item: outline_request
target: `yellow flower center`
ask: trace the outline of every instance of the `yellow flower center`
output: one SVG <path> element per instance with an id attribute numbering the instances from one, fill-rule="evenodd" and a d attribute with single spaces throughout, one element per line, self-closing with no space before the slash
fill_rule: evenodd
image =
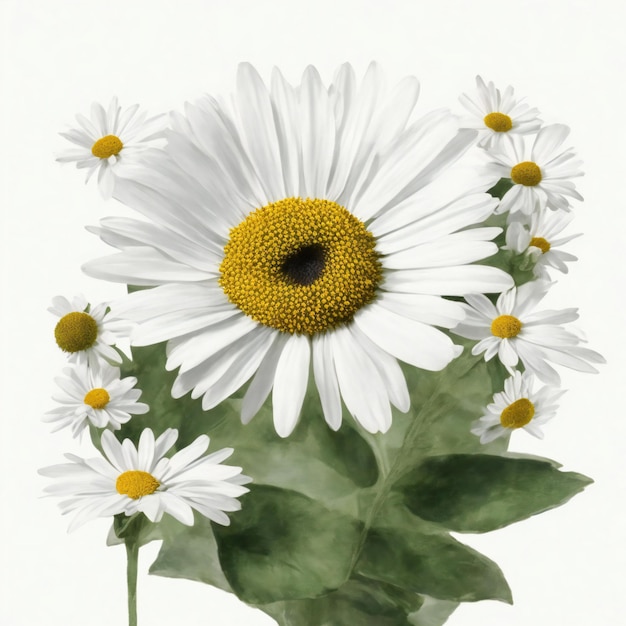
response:
<path id="1" fill-rule="evenodd" d="M 541 182 L 542 178 L 541 170 L 536 163 L 530 161 L 526 161 L 516 164 L 511 170 L 511 178 L 514 183 L 526 186 L 536 186 Z"/>
<path id="2" fill-rule="evenodd" d="M 544 238 L 540 237 L 533 237 L 528 245 L 541 249 L 542 253 L 543 254 L 547 253 L 551 247 L 550 243 Z"/>
<path id="3" fill-rule="evenodd" d="M 136 470 L 130 470 L 119 475 L 116 481 L 116 489 L 119 494 L 126 495 L 133 499 L 137 499 L 143 496 L 152 494 L 159 488 L 160 482 L 149 473 L 144 471 Z"/>
<path id="4" fill-rule="evenodd" d="M 485 116 L 483 121 L 486 126 L 496 132 L 507 132 L 511 130 L 512 126 L 512 122 L 511 118 L 507 115 L 499 112 L 492 112 Z"/>
<path id="5" fill-rule="evenodd" d="M 535 412 L 534 404 L 526 398 L 521 399 L 517 400 L 505 408 L 502 412 L 500 418 L 501 425 L 506 428 L 511 428 L 513 429 L 523 427 L 531 421 Z"/>
<path id="6" fill-rule="evenodd" d="M 520 320 L 513 316 L 509 315 L 501 315 L 493 320 L 491 326 L 491 331 L 493 335 L 502 338 L 511 338 L 517 336 L 521 330 L 522 324 Z"/>
<path id="7" fill-rule="evenodd" d="M 72 353 L 85 350 L 92 346 L 96 341 L 98 333 L 98 328 L 96 320 L 85 312 L 71 312 L 60 319 L 55 328 L 54 333 L 56 341 L 59 346 L 63 351 Z"/>
<path id="8" fill-rule="evenodd" d="M 106 135 L 95 142 L 92 147 L 91 151 L 94 156 L 102 159 L 106 159 L 114 155 L 117 155 L 123 148 L 123 143 L 116 135 Z"/>
<path id="9" fill-rule="evenodd" d="M 84 398 L 84 403 L 90 406 L 95 409 L 102 409 L 108 404 L 110 400 L 110 396 L 106 389 L 102 388 L 94 388 L 87 393 Z"/>
<path id="10" fill-rule="evenodd" d="M 314 335 L 350 321 L 359 309 L 374 299 L 376 290 L 382 279 L 382 267 L 376 251 L 374 238 L 361 221 L 340 205 L 328 200 L 295 197 L 284 199 L 255 210 L 231 231 L 220 268 L 220 284 L 228 298 L 247 315 L 260 323 L 283 332 Z"/>

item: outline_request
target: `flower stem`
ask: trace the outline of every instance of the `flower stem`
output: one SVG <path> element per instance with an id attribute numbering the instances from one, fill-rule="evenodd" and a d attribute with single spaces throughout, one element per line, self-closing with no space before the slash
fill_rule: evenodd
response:
<path id="1" fill-rule="evenodd" d="M 127 579 L 128 601 L 128 620 L 129 626 L 137 626 L 137 582 L 138 560 L 139 546 L 137 540 L 128 538 L 125 542 L 127 558 Z"/>

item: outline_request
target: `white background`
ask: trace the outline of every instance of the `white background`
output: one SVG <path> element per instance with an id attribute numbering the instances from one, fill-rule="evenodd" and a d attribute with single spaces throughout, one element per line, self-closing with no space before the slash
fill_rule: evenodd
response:
<path id="1" fill-rule="evenodd" d="M 2 0 L 1 150 L 2 172 L 2 305 L 1 516 L 3 548 L 0 623 L 7 626 L 115 626 L 125 624 L 124 550 L 103 545 L 109 522 L 99 519 L 69 536 L 55 501 L 38 497 L 47 481 L 36 474 L 36 468 L 61 461 L 61 452 L 90 453 L 65 432 L 52 435 L 39 417 L 54 405 L 49 399 L 64 358 L 53 342 L 54 319 L 46 310 L 53 295 L 83 293 L 94 303 L 122 294 L 122 287 L 83 277 L 80 264 L 110 251 L 83 227 L 118 209 L 101 201 L 94 185 L 83 186 L 82 173 L 54 162 L 54 153 L 69 146 L 57 134 L 94 100 L 106 103 L 116 94 L 125 107 L 138 102 L 152 114 L 176 108 L 206 92 L 226 94 L 233 88 L 237 62 L 252 61 L 267 80 L 274 64 L 294 83 L 308 63 L 316 65 L 327 83 L 340 63 L 350 61 L 361 76 L 370 60 L 378 60 L 393 83 L 411 73 L 422 83 L 420 111 L 448 105 L 459 112 L 458 95 L 473 88 L 476 73 L 504 88 L 509 83 L 542 112 L 544 121 L 571 125 L 571 142 L 585 162 L 586 176 L 577 183 L 587 202 L 577 205 L 572 231 L 586 233 L 567 247 L 581 259 L 552 289 L 546 308 L 580 307 L 580 326 L 608 361 L 598 376 L 564 372 L 564 386 L 570 389 L 541 443 L 519 432 L 513 437 L 514 448 L 553 458 L 597 482 L 564 507 L 484 536 L 463 538 L 500 564 L 514 592 L 515 606 L 486 602 L 464 605 L 449 619 L 448 626 L 582 626 L 623 624 L 625 483 L 624 346 L 624 79 L 625 56 L 621 36 L 626 15 L 621 1 L 534 0 L 366 1 L 319 0 L 315 2 L 236 0 L 220 2 L 136 0 Z M 157 545 L 146 548 L 140 564 L 139 605 L 141 626 L 183 625 L 270 625 L 273 621 L 230 596 L 197 583 L 147 576 Z"/>

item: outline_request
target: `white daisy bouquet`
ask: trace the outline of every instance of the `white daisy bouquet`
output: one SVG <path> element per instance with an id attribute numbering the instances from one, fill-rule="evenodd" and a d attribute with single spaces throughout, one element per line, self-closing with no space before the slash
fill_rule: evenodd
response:
<path id="1" fill-rule="evenodd" d="M 551 271 L 566 272 L 574 256 L 559 248 L 573 237 L 560 235 L 570 222 L 570 200 L 581 200 L 572 179 L 582 174 L 562 124 L 543 126 L 536 109 L 478 77 L 476 93 L 461 96 L 464 116 L 445 110 L 416 114 L 419 85 L 411 76 L 388 92 L 380 68 L 372 63 L 360 82 L 349 64 L 341 66 L 328 87 L 311 66 L 294 87 L 275 69 L 267 86 L 250 64 L 241 64 L 232 100 L 206 96 L 174 113 L 147 120 L 131 108 L 93 106 L 91 120 L 78 115 L 79 127 L 63 135 L 78 147 L 58 158 L 95 172 L 104 194 L 140 213 L 141 219 L 107 216 L 89 230 L 118 251 L 84 265 L 87 275 L 128 285 L 128 295 L 98 306 L 57 296 L 53 301 L 56 340 L 71 364 L 57 380 L 61 391 L 45 420 L 78 435 L 88 431 L 98 454 L 41 470 L 54 480 L 47 491 L 64 497 L 62 512 L 74 512 L 72 529 L 94 517 L 113 517 L 109 544 L 125 543 L 128 552 L 129 624 L 137 624 L 135 591 L 138 547 L 152 540 L 163 541 L 150 573 L 212 584 L 263 610 L 283 626 L 335 624 L 440 626 L 461 602 L 493 599 L 511 602 L 511 593 L 498 565 L 450 535 L 495 530 L 564 503 L 592 481 L 581 474 L 561 471 L 556 461 L 507 452 L 510 435 L 521 429 L 541 438 L 541 426 L 557 414 L 561 366 L 592 373 L 602 360 L 569 325 L 578 317 L 575 309 L 542 310 L 540 301 L 552 286 Z M 133 357 L 118 348 L 129 337 Z"/>

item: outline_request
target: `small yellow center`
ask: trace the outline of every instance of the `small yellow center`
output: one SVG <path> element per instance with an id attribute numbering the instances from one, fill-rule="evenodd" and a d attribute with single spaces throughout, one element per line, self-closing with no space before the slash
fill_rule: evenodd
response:
<path id="1" fill-rule="evenodd" d="M 506 428 L 511 428 L 513 429 L 523 427 L 531 421 L 535 413 L 535 409 L 533 403 L 525 397 L 521 399 L 517 400 L 505 408 L 502 412 L 500 418 L 501 425 Z"/>
<path id="2" fill-rule="evenodd" d="M 98 328 L 96 320 L 86 312 L 71 312 L 60 319 L 55 328 L 54 333 L 56 341 L 59 346 L 63 351 L 73 353 L 88 349 L 96 342 L 98 334 Z"/>
<path id="3" fill-rule="evenodd" d="M 512 128 L 512 122 L 511 118 L 507 115 L 499 112 L 492 112 L 484 117 L 484 124 L 489 128 L 497 132 L 509 132 Z"/>
<path id="4" fill-rule="evenodd" d="M 106 135 L 95 142 L 91 149 L 92 154 L 96 157 L 103 159 L 107 159 L 112 156 L 117 155 L 123 148 L 123 143 L 116 135 Z"/>
<path id="5" fill-rule="evenodd" d="M 84 403 L 90 406 L 95 409 L 102 409 L 108 404 L 110 400 L 110 396 L 106 389 L 102 388 L 94 388 L 87 393 L 84 398 Z"/>
<path id="6" fill-rule="evenodd" d="M 543 254 L 547 253 L 550 249 L 551 245 L 545 238 L 539 237 L 533 237 L 530 242 L 529 246 L 540 248 Z"/>
<path id="7" fill-rule="evenodd" d="M 284 332 L 313 335 L 350 321 L 359 309 L 374 299 L 376 290 L 382 279 L 382 267 L 375 249 L 375 240 L 363 223 L 342 206 L 327 200 L 295 197 L 284 199 L 255 210 L 231 231 L 220 268 L 220 285 L 229 299 L 247 315 L 260 323 Z"/>
<path id="8" fill-rule="evenodd" d="M 491 331 L 493 335 L 502 338 L 511 338 L 517 336 L 521 330 L 522 324 L 520 320 L 513 316 L 509 315 L 501 315 L 493 320 L 491 326 Z"/>
<path id="9" fill-rule="evenodd" d="M 144 471 L 136 470 L 130 470 L 119 475 L 116 481 L 116 489 L 119 494 L 126 495 L 133 499 L 137 499 L 143 496 L 149 495 L 155 492 L 161 483 L 149 473 Z"/>
<path id="10" fill-rule="evenodd" d="M 529 161 L 524 161 L 514 166 L 511 170 L 511 178 L 514 183 L 526 186 L 536 186 L 541 182 L 542 178 L 541 170 L 536 163 Z"/>

